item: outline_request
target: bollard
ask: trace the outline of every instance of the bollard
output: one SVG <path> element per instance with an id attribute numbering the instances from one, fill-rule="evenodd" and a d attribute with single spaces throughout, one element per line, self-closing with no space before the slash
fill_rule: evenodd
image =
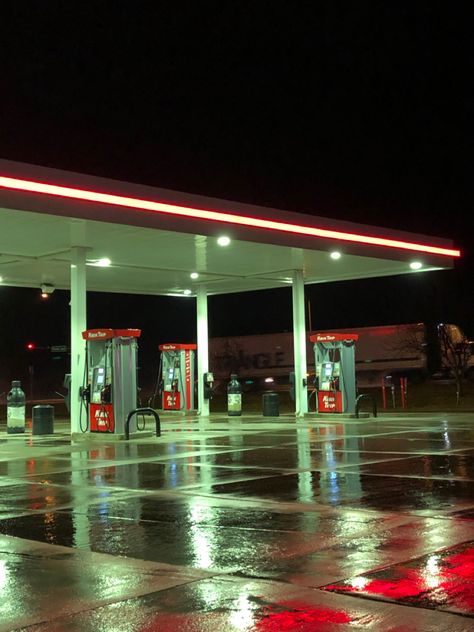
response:
<path id="1" fill-rule="evenodd" d="M 279 417 L 279 397 L 277 393 L 271 392 L 263 393 L 262 400 L 263 416 L 268 417 Z"/>
<path id="2" fill-rule="evenodd" d="M 54 434 L 54 407 L 51 405 L 35 405 L 32 410 L 32 434 L 37 435 Z"/>

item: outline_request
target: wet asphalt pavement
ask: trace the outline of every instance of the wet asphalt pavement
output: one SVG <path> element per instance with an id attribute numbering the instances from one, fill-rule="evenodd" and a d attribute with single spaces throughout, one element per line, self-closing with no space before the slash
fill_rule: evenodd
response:
<path id="1" fill-rule="evenodd" d="M 118 443 L 87 440 L 71 444 L 66 424 L 58 424 L 55 436 L 10 436 L 0 432 L 0 630 L 133 632 L 204 631 L 246 632 L 353 630 L 393 631 L 474 630 L 474 414 L 431 414 L 341 422 L 247 417 L 239 419 L 216 416 L 207 421 L 163 417 L 163 436 Z"/>

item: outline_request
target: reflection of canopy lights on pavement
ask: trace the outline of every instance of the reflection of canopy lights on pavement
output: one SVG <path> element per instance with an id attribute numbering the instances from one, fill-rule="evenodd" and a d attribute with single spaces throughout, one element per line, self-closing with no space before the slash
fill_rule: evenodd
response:
<path id="1" fill-rule="evenodd" d="M 461 254 L 459 250 L 369 235 L 365 235 L 301 225 L 211 210 L 200 209 L 106 193 L 31 181 L 27 180 L 0 176 L 0 186 L 5 188 L 99 203 L 109 205 L 180 216 L 196 219 L 201 219 L 224 223 L 246 226 L 252 228 L 259 228 L 319 238 L 334 239 L 362 244 L 380 246 L 452 257 L 460 257 Z"/>
<path id="2" fill-rule="evenodd" d="M 216 512 L 213 508 L 208 508 L 197 504 L 190 507 L 189 514 L 191 525 L 189 533 L 194 556 L 196 561 L 200 568 L 207 569 L 213 565 L 216 542 L 214 530 L 214 526 L 210 526 L 206 524 L 206 520 Z"/>
<path id="3" fill-rule="evenodd" d="M 362 576 L 358 577 L 356 577 L 351 580 L 351 583 L 352 587 L 358 590 L 362 590 L 369 582 L 370 581 L 366 578 Z"/>
<path id="4" fill-rule="evenodd" d="M 243 591 L 232 603 L 231 612 L 229 618 L 229 622 L 238 630 L 246 630 L 254 627 L 255 623 L 256 606 L 250 595 Z"/>

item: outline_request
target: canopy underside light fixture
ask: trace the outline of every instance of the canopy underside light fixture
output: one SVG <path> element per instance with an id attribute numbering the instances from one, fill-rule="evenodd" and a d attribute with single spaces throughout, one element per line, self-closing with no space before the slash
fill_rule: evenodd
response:
<path id="1" fill-rule="evenodd" d="M 87 265 L 95 267 L 107 267 L 111 265 L 111 260 L 106 257 L 95 260 L 87 261 Z"/>
<path id="2" fill-rule="evenodd" d="M 200 209 L 143 199 L 33 181 L 3 176 L 0 176 L 0 187 L 16 190 L 92 202 L 138 210 L 217 222 L 270 230 L 312 237 L 364 244 L 451 257 L 461 257 L 460 250 L 370 235 L 366 235 L 283 222 L 263 218 L 240 215 L 212 210 Z"/>
<path id="3" fill-rule="evenodd" d="M 192 292 L 189 288 L 184 290 L 178 291 L 174 291 L 166 292 L 165 294 L 166 296 L 183 298 L 184 297 L 188 297 L 192 296 Z"/>

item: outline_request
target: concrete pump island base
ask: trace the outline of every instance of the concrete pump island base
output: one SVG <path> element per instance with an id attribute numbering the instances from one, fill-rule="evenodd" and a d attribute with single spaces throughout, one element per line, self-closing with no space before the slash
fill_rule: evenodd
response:
<path id="1" fill-rule="evenodd" d="M 126 632 L 171 631 L 248 632 L 296 630 L 468 631 L 474 628 L 474 436 L 472 414 L 398 416 L 394 414 L 376 419 L 313 423 L 283 415 L 276 422 L 256 415 L 234 418 L 215 414 L 208 418 L 164 416 L 162 436 L 126 442 L 70 441 L 69 425 L 57 423 L 55 436 L 0 435 L 0 630 Z"/>

